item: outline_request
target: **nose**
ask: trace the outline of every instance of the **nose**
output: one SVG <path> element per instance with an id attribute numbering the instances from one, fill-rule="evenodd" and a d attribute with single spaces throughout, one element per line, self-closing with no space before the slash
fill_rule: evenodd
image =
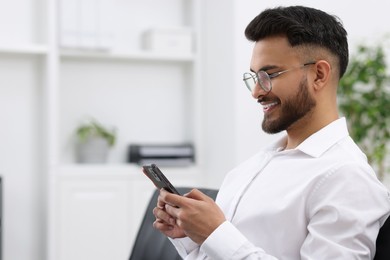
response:
<path id="1" fill-rule="evenodd" d="M 256 82 L 256 84 L 253 89 L 252 92 L 252 97 L 257 100 L 258 99 L 263 96 L 267 95 L 270 92 L 265 91 L 260 85 L 259 82 Z"/>

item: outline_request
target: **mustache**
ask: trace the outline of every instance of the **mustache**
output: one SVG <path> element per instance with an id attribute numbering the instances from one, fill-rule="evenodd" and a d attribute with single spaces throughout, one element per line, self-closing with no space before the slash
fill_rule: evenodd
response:
<path id="1" fill-rule="evenodd" d="M 257 99 L 257 103 L 265 102 L 274 101 L 278 101 L 279 99 L 275 97 L 274 98 L 267 96 L 262 96 Z"/>

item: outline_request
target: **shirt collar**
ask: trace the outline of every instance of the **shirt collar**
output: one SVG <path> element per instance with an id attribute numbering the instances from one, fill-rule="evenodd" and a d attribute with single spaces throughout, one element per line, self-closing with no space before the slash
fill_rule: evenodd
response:
<path id="1" fill-rule="evenodd" d="M 310 136 L 305 140 L 297 147 L 293 150 L 299 150 L 304 153 L 310 156 L 315 157 L 319 157 L 332 146 L 342 139 L 349 135 L 346 122 L 346 119 L 343 117 L 332 122 L 315 133 Z M 286 145 L 287 140 L 287 136 L 282 137 L 282 138 L 272 145 L 266 150 L 278 151 L 283 150 Z"/>

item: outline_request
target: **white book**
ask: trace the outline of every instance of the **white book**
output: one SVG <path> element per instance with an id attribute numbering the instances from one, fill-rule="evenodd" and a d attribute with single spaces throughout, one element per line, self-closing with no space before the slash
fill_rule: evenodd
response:
<path id="1" fill-rule="evenodd" d="M 112 0 L 98 0 L 97 23 L 97 48 L 104 50 L 108 50 L 112 48 L 114 43 L 114 32 L 113 28 L 115 28 L 115 24 L 114 20 L 116 16 L 115 17 L 114 10 L 114 4 Z"/>
<path id="2" fill-rule="evenodd" d="M 80 30 L 81 34 L 80 35 L 80 47 L 90 49 L 97 49 L 98 35 L 98 0 L 79 0 L 80 5 L 81 9 Z"/>
<path id="3" fill-rule="evenodd" d="M 70 48 L 76 48 L 80 46 L 80 21 L 81 17 L 80 0 L 61 0 L 59 4 L 59 27 L 60 25 L 59 32 L 60 30 L 59 37 L 59 43 L 61 47 Z"/>

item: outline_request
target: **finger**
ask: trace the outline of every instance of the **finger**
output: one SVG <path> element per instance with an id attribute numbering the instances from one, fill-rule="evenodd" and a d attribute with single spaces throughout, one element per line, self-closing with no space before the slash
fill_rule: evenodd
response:
<path id="1" fill-rule="evenodd" d="M 157 207 L 163 209 L 164 209 L 166 202 L 162 200 L 164 199 L 162 197 L 160 194 L 158 197 L 157 203 Z"/>
<path id="2" fill-rule="evenodd" d="M 206 201 L 211 199 L 210 197 L 200 191 L 201 190 L 196 189 L 192 189 L 189 193 L 186 194 L 186 197 L 193 199 L 198 200 Z"/>
<path id="3" fill-rule="evenodd" d="M 166 204 L 165 207 L 165 212 L 176 221 L 176 220 L 179 216 L 181 210 L 182 209 L 176 206 L 173 206 L 169 204 Z"/>
<path id="4" fill-rule="evenodd" d="M 180 207 L 184 205 L 185 205 L 187 198 L 183 196 L 171 193 L 163 189 L 160 190 L 161 201 L 166 202 L 164 203 L 169 204 L 174 207 Z"/>
<path id="5" fill-rule="evenodd" d="M 175 219 L 165 211 L 157 207 L 156 206 L 153 210 L 153 213 L 157 220 L 164 222 L 168 224 L 173 225 L 175 224 Z"/>
<path id="6" fill-rule="evenodd" d="M 154 228 L 163 232 L 165 231 L 169 231 L 174 229 L 174 226 L 172 225 L 167 224 L 167 223 L 159 221 L 160 220 L 156 220 L 153 222 L 153 226 Z"/>

